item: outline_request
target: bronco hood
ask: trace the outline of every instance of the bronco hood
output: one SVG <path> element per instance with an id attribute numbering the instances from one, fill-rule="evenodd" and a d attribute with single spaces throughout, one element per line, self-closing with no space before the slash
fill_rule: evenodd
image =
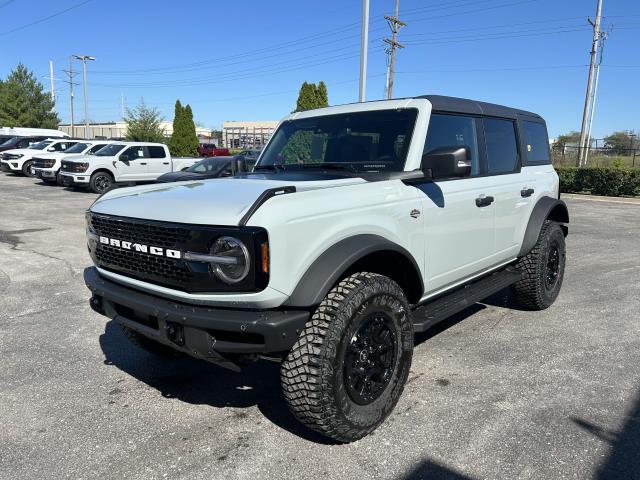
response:
<path id="1" fill-rule="evenodd" d="M 263 193 L 267 190 L 280 187 L 295 186 L 297 192 L 365 183 L 364 179 L 357 177 L 327 177 L 323 179 L 304 181 L 291 176 L 291 180 L 277 179 L 278 175 L 257 175 L 252 177 L 238 177 L 142 186 L 112 190 L 98 199 L 90 208 L 91 212 L 117 216 L 181 223 L 216 225 L 238 225 L 243 216 Z"/>

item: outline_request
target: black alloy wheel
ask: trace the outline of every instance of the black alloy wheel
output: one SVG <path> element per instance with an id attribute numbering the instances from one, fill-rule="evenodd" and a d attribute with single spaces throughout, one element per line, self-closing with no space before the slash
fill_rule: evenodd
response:
<path id="1" fill-rule="evenodd" d="M 393 321 L 387 313 L 381 311 L 370 314 L 363 322 L 351 339 L 346 349 L 344 365 L 344 380 L 347 393 L 354 402 L 360 405 L 370 404 L 380 396 L 391 380 L 396 363 L 397 339 L 393 325 Z"/>

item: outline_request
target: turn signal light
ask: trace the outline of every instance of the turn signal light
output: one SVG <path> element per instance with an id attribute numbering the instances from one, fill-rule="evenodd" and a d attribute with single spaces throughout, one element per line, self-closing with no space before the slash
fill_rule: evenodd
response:
<path id="1" fill-rule="evenodd" d="M 261 262 L 262 272 L 266 274 L 269 273 L 269 254 L 268 243 L 264 241 L 261 245 Z"/>

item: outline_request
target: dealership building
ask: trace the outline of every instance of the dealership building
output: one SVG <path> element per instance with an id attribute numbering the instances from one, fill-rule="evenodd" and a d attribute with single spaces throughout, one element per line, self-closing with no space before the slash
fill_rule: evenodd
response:
<path id="1" fill-rule="evenodd" d="M 266 143 L 272 134 L 279 122 L 277 121 L 225 121 L 222 125 L 222 146 L 228 148 L 262 148 Z"/>
<path id="2" fill-rule="evenodd" d="M 122 121 L 118 122 L 89 123 L 89 135 L 86 135 L 85 128 L 85 124 L 75 124 L 72 132 L 71 124 L 60 124 L 59 129 L 76 138 L 94 139 L 99 138 L 103 139 L 116 138 L 125 138 L 127 130 L 127 122 Z M 160 127 L 164 132 L 165 136 L 169 137 L 173 132 L 173 123 L 168 121 L 164 121 L 160 123 Z M 211 129 L 199 127 L 196 126 L 196 134 L 201 138 L 210 138 L 211 134 Z"/>

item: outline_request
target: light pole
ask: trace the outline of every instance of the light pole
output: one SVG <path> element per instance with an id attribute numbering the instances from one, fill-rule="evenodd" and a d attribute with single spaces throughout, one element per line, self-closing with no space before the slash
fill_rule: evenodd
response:
<path id="1" fill-rule="evenodd" d="M 634 139 L 637 135 L 631 132 L 630 131 L 628 135 L 630 139 L 630 150 L 631 148 L 630 155 L 633 155 L 632 166 L 635 167 L 635 158 Z"/>
<path id="2" fill-rule="evenodd" d="M 85 135 L 86 139 L 90 139 L 89 132 L 89 121 L 88 106 L 87 87 L 86 64 L 87 60 L 94 61 L 95 57 L 90 56 L 86 55 L 72 55 L 77 59 L 83 61 L 83 90 L 84 102 L 85 124 Z"/>
<path id="3" fill-rule="evenodd" d="M 360 65 L 359 97 L 359 102 L 364 102 L 366 94 L 367 55 L 368 43 L 368 34 L 369 12 L 369 0 L 362 0 L 362 21 L 361 42 Z"/>

